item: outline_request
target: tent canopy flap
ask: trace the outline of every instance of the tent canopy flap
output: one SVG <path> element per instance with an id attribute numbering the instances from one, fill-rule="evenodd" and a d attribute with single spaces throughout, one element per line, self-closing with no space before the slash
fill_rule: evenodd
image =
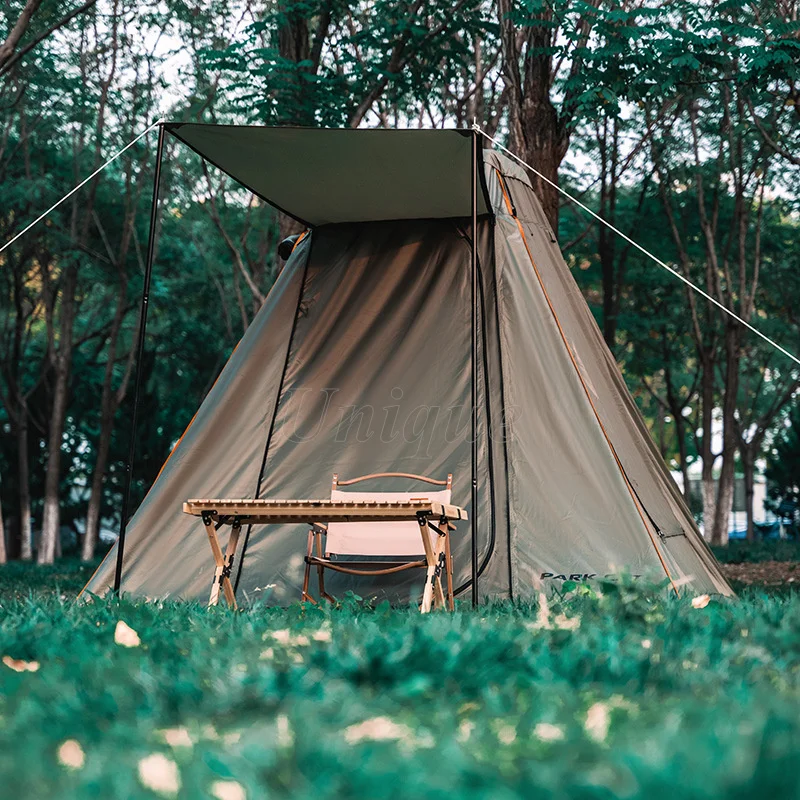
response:
<path id="1" fill-rule="evenodd" d="M 166 123 L 166 129 L 193 150 L 272 205 L 308 226 L 351 222 L 466 217 L 470 215 L 471 144 L 472 130 L 312 129 L 214 125 L 189 123 Z M 478 192 L 478 215 L 490 212 L 483 192 Z"/>

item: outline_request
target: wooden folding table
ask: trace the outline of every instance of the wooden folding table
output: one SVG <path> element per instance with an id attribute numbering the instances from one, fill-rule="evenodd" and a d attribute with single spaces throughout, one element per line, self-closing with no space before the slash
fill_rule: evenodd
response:
<path id="1" fill-rule="evenodd" d="M 414 500 L 395 502 L 345 502 L 326 500 L 234 499 L 190 499 L 183 504 L 184 513 L 201 517 L 207 533 L 215 564 L 215 571 L 208 606 L 217 605 L 221 588 L 230 607 L 237 608 L 233 586 L 230 579 L 241 531 L 242 525 L 299 523 L 318 527 L 330 522 L 380 522 L 417 521 L 422 529 L 427 527 L 437 534 L 436 547 L 432 546 L 429 536 L 422 536 L 427 564 L 427 572 L 421 608 L 422 613 L 430 612 L 433 600 L 437 607 L 444 606 L 444 594 L 441 582 L 444 557 L 444 531 L 453 527 L 453 520 L 467 520 L 467 512 L 462 507 L 426 500 Z M 224 553 L 218 538 L 218 529 L 225 525 L 232 527 Z"/>

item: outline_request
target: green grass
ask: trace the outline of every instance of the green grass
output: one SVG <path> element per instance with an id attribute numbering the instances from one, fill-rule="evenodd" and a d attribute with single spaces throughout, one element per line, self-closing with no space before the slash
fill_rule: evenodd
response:
<path id="1" fill-rule="evenodd" d="M 99 564 L 100 560 L 87 564 L 81 562 L 76 558 L 65 558 L 50 566 L 40 566 L 31 562 L 12 561 L 0 567 L 0 602 L 7 601 L 11 598 L 18 599 L 29 597 L 39 598 L 52 595 L 67 599 L 74 598 L 87 582 Z"/>
<path id="2" fill-rule="evenodd" d="M 505 605 L 426 616 L 382 606 L 371 610 L 351 601 L 336 609 L 256 609 L 238 613 L 187 605 L 106 601 L 78 607 L 52 586 L 61 573 L 61 588 L 82 582 L 62 566 L 47 578 L 45 591 L 24 590 L 32 575 L 0 568 L 0 654 L 39 664 L 38 672 L 17 672 L 0 663 L 0 794 L 27 798 L 62 797 L 131 798 L 156 796 L 142 785 L 137 765 L 153 753 L 162 753 L 177 766 L 183 798 L 207 798 L 216 781 L 236 781 L 250 798 L 371 798 L 452 796 L 462 798 L 695 798 L 800 797 L 800 598 L 751 592 L 737 602 L 710 602 L 705 609 L 626 586 L 605 586 L 601 595 L 571 596 L 545 613 L 534 605 Z M 57 752 L 66 740 L 77 740 L 86 758 L 77 770 L 59 764 Z M 140 634 L 141 646 L 126 648 L 114 643 L 114 629 L 120 619 Z M 394 738 L 375 741 L 361 723 L 378 718 L 371 728 Z M 174 736 L 192 745 L 167 744 Z"/>

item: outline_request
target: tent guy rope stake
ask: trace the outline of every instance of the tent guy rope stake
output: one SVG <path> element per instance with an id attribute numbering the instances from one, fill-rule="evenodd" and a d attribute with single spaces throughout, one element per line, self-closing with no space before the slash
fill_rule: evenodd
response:
<path id="1" fill-rule="evenodd" d="M 800 366 L 800 358 L 794 355 L 706 292 L 687 278 L 678 272 L 583 203 L 533 167 L 524 161 L 474 123 L 472 128 L 483 136 L 525 168 L 529 170 L 611 230 L 620 236 L 656 263 L 713 304 L 729 316 L 736 320 L 791 360 Z"/>
<path id="2" fill-rule="evenodd" d="M 31 229 L 46 217 L 54 210 L 100 173 L 147 134 L 165 121 L 164 119 L 159 119 L 148 127 L 122 148 L 97 169 L 77 185 L 59 200 L 28 225 L 0 248 L 0 254 Z"/>

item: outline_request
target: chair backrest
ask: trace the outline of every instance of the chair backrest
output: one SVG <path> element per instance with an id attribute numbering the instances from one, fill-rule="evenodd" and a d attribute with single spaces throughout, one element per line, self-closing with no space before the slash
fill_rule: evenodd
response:
<path id="1" fill-rule="evenodd" d="M 326 552 L 330 554 L 361 556 L 420 556 L 425 553 L 417 521 L 398 522 L 383 522 L 329 523 L 326 541 Z M 334 474 L 331 495 L 331 501 L 360 501 L 393 502 L 415 499 L 426 499 L 447 504 L 451 502 L 452 475 L 448 475 L 447 480 L 437 480 L 422 476 L 405 473 L 378 473 L 348 480 L 340 480 Z M 440 486 L 445 488 L 432 491 L 426 488 L 407 492 L 385 492 L 343 491 L 337 487 L 350 485 L 379 478 L 406 478 Z"/>

